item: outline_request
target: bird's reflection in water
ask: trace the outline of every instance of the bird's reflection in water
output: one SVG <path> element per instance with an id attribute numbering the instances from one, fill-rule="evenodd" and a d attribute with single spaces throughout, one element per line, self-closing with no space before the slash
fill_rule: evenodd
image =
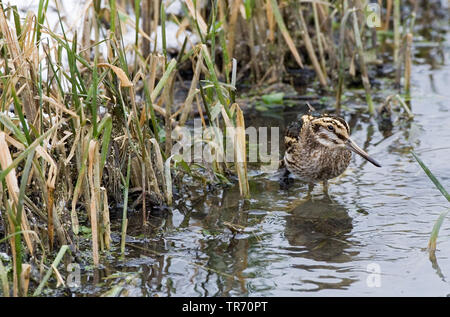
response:
<path id="1" fill-rule="evenodd" d="M 348 211 L 344 206 L 337 204 L 328 198 L 320 200 L 308 200 L 297 206 L 291 211 L 291 215 L 287 217 L 285 235 L 288 241 L 291 246 L 302 247 L 306 252 L 295 253 L 295 255 L 319 261 L 334 262 L 340 263 L 350 261 L 353 254 L 345 251 L 349 246 L 348 239 L 353 228 L 352 223 L 352 218 L 348 215 Z"/>

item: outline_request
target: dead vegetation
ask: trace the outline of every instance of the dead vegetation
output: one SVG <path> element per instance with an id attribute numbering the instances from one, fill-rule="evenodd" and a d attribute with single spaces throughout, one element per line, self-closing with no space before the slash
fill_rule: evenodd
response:
<path id="1" fill-rule="evenodd" d="M 336 111 L 340 111 L 344 77 L 348 72 L 360 75 L 366 94 L 369 113 L 374 113 L 367 71 L 367 52 L 379 53 L 393 48 L 397 68 L 401 67 L 401 48 L 406 44 L 405 55 L 410 54 L 412 28 L 400 28 L 399 1 L 387 1 L 382 12 L 393 12 L 393 24 L 388 14 L 373 33 L 367 27 L 366 1 L 321 1 L 241 0 L 183 1 L 181 14 L 165 13 L 172 1 L 147 0 L 125 1 L 85 1 L 80 28 L 67 24 L 61 15 L 56 23 L 47 18 L 49 3 L 59 12 L 62 1 L 40 0 L 38 9 L 21 16 L 16 6 L 0 5 L 0 92 L 2 109 L 0 115 L 0 196 L 2 249 L 12 256 L 11 272 L 0 262 L 0 281 L 4 295 L 24 296 L 28 294 L 30 264 L 40 267 L 44 286 L 52 271 L 58 280 L 59 273 L 55 265 L 44 269 L 54 257 L 53 250 L 60 250 L 59 261 L 68 249 L 77 250 L 76 238 L 82 222 L 90 225 L 92 237 L 92 260 L 95 267 L 101 263 L 101 252 L 111 247 L 110 205 L 123 202 L 122 253 L 126 234 L 128 197 L 133 196 L 133 205 L 142 211 L 143 222 L 154 207 L 172 205 L 174 180 L 184 174 L 193 181 L 208 183 L 228 182 L 229 175 L 236 174 L 242 197 L 249 197 L 246 156 L 245 123 L 242 107 L 236 103 L 237 81 L 260 85 L 282 81 L 287 68 L 312 68 L 322 89 L 337 92 Z M 227 138 L 234 148 L 234 162 L 223 162 L 221 148 L 214 136 L 194 140 L 214 147 L 213 161 L 192 164 L 171 153 L 178 133 L 195 114 L 201 118 L 203 129 L 243 128 Z M 168 43 L 169 24 L 176 27 L 179 45 L 177 49 Z M 175 92 L 185 79 L 190 80 L 184 100 L 175 100 Z M 392 29 L 394 33 L 393 39 L 383 31 Z M 411 61 L 406 56 L 407 76 Z M 35 296 L 43 289 L 39 286 Z"/>

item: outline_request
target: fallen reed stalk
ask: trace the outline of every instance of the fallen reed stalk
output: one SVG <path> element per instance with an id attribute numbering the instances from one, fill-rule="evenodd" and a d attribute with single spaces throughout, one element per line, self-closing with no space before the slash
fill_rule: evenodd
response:
<path id="1" fill-rule="evenodd" d="M 407 100 L 408 104 L 409 103 L 410 97 L 411 77 L 412 57 L 412 53 L 411 49 L 412 47 L 413 35 L 409 32 L 406 36 L 406 40 L 405 59 L 405 71 L 404 75 L 405 81 L 405 93 Z"/>
<path id="2" fill-rule="evenodd" d="M 358 21 L 356 14 L 356 10 L 353 8 L 353 25 L 355 36 L 356 45 L 358 53 L 359 61 L 359 65 L 361 69 L 361 76 L 364 88 L 365 89 L 366 101 L 368 105 L 369 114 L 374 115 L 375 113 L 371 93 L 371 89 L 369 80 L 367 72 L 367 69 L 364 56 L 364 50 L 361 35 L 359 30 Z"/>
<path id="3" fill-rule="evenodd" d="M 393 0 L 393 21 L 394 43 L 394 54 L 393 52 L 394 59 L 394 63 L 397 64 L 399 57 L 400 44 L 401 40 L 400 27 L 401 23 L 400 8 L 400 0 Z"/>
<path id="4" fill-rule="evenodd" d="M 319 52 L 320 61 L 321 69 L 324 74 L 325 78 L 327 77 L 327 73 L 326 64 L 323 45 L 322 43 L 323 35 L 321 30 L 320 21 L 318 13 L 317 6 L 320 5 L 316 3 L 312 3 L 312 5 L 314 16 L 315 29 L 316 33 L 317 41 L 317 45 Z"/>
<path id="5" fill-rule="evenodd" d="M 339 48 L 339 61 L 338 80 L 338 84 L 336 90 L 337 91 L 336 96 L 336 112 L 338 116 L 340 113 L 343 90 L 345 70 L 345 45 L 341 44 Z M 345 11 L 341 21 L 340 30 L 340 35 L 339 37 L 340 43 L 345 43 L 345 33 L 347 21 L 352 11 L 348 10 Z"/>
<path id="6" fill-rule="evenodd" d="M 304 19 L 302 11 L 300 7 L 299 12 L 299 18 L 302 29 L 301 33 L 307 50 L 310 58 L 312 62 L 313 66 L 321 85 L 324 87 L 328 87 L 326 76 L 322 70 L 317 57 L 315 53 L 313 45 L 310 37 L 308 33 L 308 28 Z"/>
<path id="7" fill-rule="evenodd" d="M 303 68 L 303 64 L 300 56 L 292 38 L 287 28 L 281 15 L 277 0 L 270 0 L 271 2 L 271 6 L 275 19 L 284 39 L 295 59 L 295 60 L 300 67 Z"/>

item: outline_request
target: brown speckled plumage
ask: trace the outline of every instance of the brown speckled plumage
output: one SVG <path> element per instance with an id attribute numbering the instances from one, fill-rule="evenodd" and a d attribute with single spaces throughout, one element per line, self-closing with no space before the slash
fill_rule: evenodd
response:
<path id="1" fill-rule="evenodd" d="M 359 154 L 376 166 L 380 166 L 376 161 L 371 158 L 351 140 L 349 136 L 350 132 L 349 126 L 342 118 L 324 115 L 316 117 L 309 115 L 303 115 L 299 121 L 291 123 L 288 127 L 285 134 L 285 145 L 286 149 L 284 159 L 285 166 L 289 172 L 295 175 L 305 182 L 312 184 L 323 181 L 323 182 L 336 177 L 343 173 L 349 165 L 353 151 Z"/>

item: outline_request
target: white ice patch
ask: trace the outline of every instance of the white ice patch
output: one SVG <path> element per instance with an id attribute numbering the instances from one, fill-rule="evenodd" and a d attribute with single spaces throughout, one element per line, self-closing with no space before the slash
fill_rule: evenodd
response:
<path id="1" fill-rule="evenodd" d="M 98 109 L 98 115 L 102 116 L 106 114 L 107 113 L 107 109 L 105 107 L 101 106 L 99 106 Z"/>
<path id="2" fill-rule="evenodd" d="M 63 24 L 66 32 L 70 30 L 75 30 L 82 26 L 83 20 L 81 17 L 84 13 L 85 1 L 59 1 L 60 16 L 63 20 Z M 37 17 L 40 0 L 9 0 L 5 3 L 12 6 L 14 5 L 18 7 L 19 15 L 23 18 L 25 18 L 28 11 L 32 11 Z M 48 8 L 46 14 L 46 19 L 52 31 L 59 33 L 61 31 L 57 9 L 54 1 L 49 1 Z"/>
<path id="3" fill-rule="evenodd" d="M 4 252 L 0 252 L 0 259 L 5 262 L 10 262 L 11 259 L 10 256 L 9 256 L 5 253 Z"/>
<path id="4" fill-rule="evenodd" d="M 6 116 L 7 116 L 12 119 L 16 118 L 16 116 L 14 112 L 14 110 L 13 108 L 11 112 L 11 109 L 7 110 L 5 110 L 1 113 Z"/>
<path id="5" fill-rule="evenodd" d="M 179 16 L 181 16 L 183 13 L 182 4 L 180 0 L 164 0 L 165 6 L 166 4 L 166 8 L 165 10 L 166 14 L 173 14 Z"/>
<path id="6" fill-rule="evenodd" d="M 86 1 L 72 1 L 60 0 L 57 7 L 54 1 L 49 1 L 45 17 L 44 26 L 56 34 L 61 35 L 62 33 L 61 25 L 59 17 L 61 17 L 62 24 L 67 37 L 71 39 L 75 31 L 79 34 L 82 34 Z M 9 0 L 4 3 L 8 6 L 17 6 L 18 12 L 21 19 L 26 19 L 27 13 L 31 11 L 37 18 L 39 7 L 39 0 Z M 47 82 L 48 66 L 44 59 L 41 61 L 42 71 L 42 81 Z M 41 43 L 53 43 L 54 41 L 51 36 L 45 31 L 41 33 Z M 64 51 L 62 55 L 62 67 L 67 70 L 69 66 L 67 55 Z M 41 44 L 39 51 L 39 55 L 44 57 L 44 51 Z M 63 86 L 67 86 L 67 80 L 62 81 Z M 59 16 L 58 13 L 58 7 L 59 9 Z"/>
<path id="7" fill-rule="evenodd" d="M 165 5 L 165 11 L 167 15 L 172 14 L 179 16 L 183 16 L 184 15 L 182 3 L 184 1 L 180 0 L 162 0 Z M 200 8 L 204 8 L 207 3 L 207 0 L 197 0 L 197 6 Z"/>

